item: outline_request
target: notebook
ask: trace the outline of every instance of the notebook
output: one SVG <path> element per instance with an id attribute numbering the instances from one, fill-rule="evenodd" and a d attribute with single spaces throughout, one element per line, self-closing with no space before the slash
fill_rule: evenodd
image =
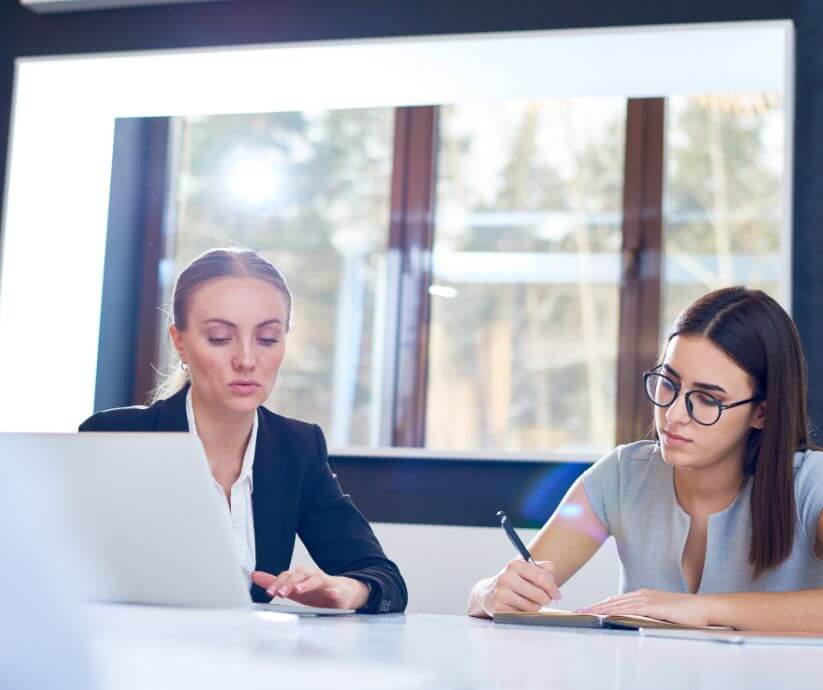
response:
<path id="1" fill-rule="evenodd" d="M 641 628 L 691 630 L 728 631 L 730 628 L 715 626 L 686 626 L 643 616 L 629 615 L 606 615 L 584 614 L 558 609 L 544 609 L 538 612 L 499 612 L 494 614 L 493 621 L 497 623 L 524 625 L 588 628 L 620 629 L 637 630 Z"/>
<path id="2" fill-rule="evenodd" d="M 643 629 L 640 634 L 645 637 L 653 637 L 683 639 L 732 644 L 804 645 L 823 646 L 823 635 L 810 633 L 787 633 L 752 631 L 715 631 L 680 629 L 659 629 L 655 630 Z"/>

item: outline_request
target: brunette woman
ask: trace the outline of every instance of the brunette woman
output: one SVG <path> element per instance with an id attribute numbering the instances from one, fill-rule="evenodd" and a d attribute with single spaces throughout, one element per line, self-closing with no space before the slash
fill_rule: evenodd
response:
<path id="1" fill-rule="evenodd" d="M 798 332 L 786 312 L 764 292 L 736 287 L 711 292 L 693 303 L 678 317 L 658 365 L 646 372 L 642 382 L 654 413 L 655 439 L 618 447 L 583 473 L 529 547 L 537 566 L 515 558 L 495 576 L 476 583 L 469 600 L 469 615 L 490 616 L 496 611 L 535 611 L 560 595 L 558 588 L 589 560 L 609 535 L 615 537 L 622 566 L 622 593 L 580 611 L 599 614 L 637 614 L 689 625 L 718 625 L 744 629 L 823 632 L 823 454 L 811 446 L 807 413 L 807 374 Z"/>

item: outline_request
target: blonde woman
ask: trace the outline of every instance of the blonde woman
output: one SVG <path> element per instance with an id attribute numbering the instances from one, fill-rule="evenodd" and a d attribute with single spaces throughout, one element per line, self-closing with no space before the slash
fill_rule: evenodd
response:
<path id="1" fill-rule="evenodd" d="M 252 576 L 252 598 L 257 602 L 280 596 L 311 605 L 352 609 L 369 613 L 404 611 L 407 601 L 406 585 L 396 565 L 387 558 L 367 521 L 343 492 L 329 465 L 324 437 L 319 426 L 275 414 L 262 406 L 274 387 L 286 349 L 293 301 L 285 280 L 274 266 L 258 254 L 247 250 L 213 249 L 194 259 L 180 274 L 174 288 L 170 337 L 180 360 L 180 370 L 151 406 L 112 409 L 95 414 L 81 425 L 80 431 L 191 431 L 202 441 L 214 482 L 215 493 L 230 520 L 241 564 Z M 296 535 L 300 537 L 320 568 L 290 567 Z"/>

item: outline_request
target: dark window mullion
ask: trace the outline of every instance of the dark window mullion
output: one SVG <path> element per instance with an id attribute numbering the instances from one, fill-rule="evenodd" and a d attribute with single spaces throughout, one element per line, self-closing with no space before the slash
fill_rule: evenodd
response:
<path id="1" fill-rule="evenodd" d="M 434 219 L 438 109 L 435 105 L 397 108 L 395 124 L 395 144 L 391 195 L 390 254 L 399 253 L 399 271 L 396 325 L 395 374 L 393 390 L 392 446 L 423 447 L 425 443 L 425 409 L 428 363 L 428 342 L 430 306 L 431 258 Z"/>
<path id="2" fill-rule="evenodd" d="M 616 442 L 625 443 L 643 438 L 652 417 L 642 389 L 641 373 L 657 359 L 659 343 L 662 267 L 662 208 L 665 99 L 661 98 L 629 99 L 627 106 L 623 208 L 623 239 L 621 267 Z"/>
<path id="3" fill-rule="evenodd" d="M 163 340 L 160 330 L 160 317 L 157 307 L 161 298 L 159 271 L 164 249 L 164 229 L 169 189 L 169 153 L 171 120 L 167 118 L 152 118 L 145 123 L 148 128 L 143 192 L 145 214 L 143 219 L 141 273 L 141 285 L 138 310 L 138 341 L 135 357 L 134 404 L 144 404 L 155 383 L 155 372 L 153 367 L 159 360 L 160 344 Z"/>

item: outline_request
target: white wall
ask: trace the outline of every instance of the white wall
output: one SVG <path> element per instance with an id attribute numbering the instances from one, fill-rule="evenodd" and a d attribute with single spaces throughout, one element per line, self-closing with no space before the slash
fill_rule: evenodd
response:
<path id="1" fill-rule="evenodd" d="M 515 555 L 501 528 L 488 528 L 375 523 L 373 527 L 387 555 L 397 563 L 406 581 L 409 592 L 408 613 L 427 613 L 465 614 L 468 592 L 477 580 L 495 573 Z M 619 563 L 613 539 L 609 539 L 591 561 L 562 588 L 562 607 L 572 609 L 598 601 L 617 592 L 619 584 Z M 302 544 L 297 543 L 293 563 L 312 564 L 311 559 Z M 535 536 L 536 530 L 518 530 L 525 543 Z"/>

